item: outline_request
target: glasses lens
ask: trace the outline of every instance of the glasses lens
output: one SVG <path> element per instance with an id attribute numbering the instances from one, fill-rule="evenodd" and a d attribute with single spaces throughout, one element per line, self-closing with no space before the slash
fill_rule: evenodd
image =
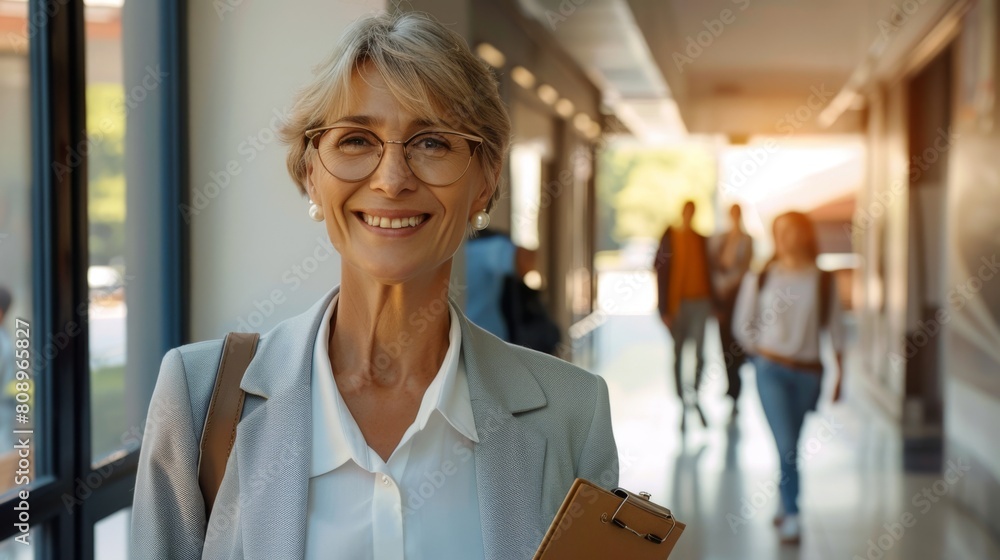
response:
<path id="1" fill-rule="evenodd" d="M 365 178 L 374 171 L 380 160 L 382 150 L 381 141 L 370 131 L 358 128 L 335 128 L 326 131 L 321 138 L 318 147 L 319 157 L 325 168 L 334 176 L 344 181 L 355 181 Z"/>
<path id="2" fill-rule="evenodd" d="M 427 132 L 419 135 L 411 139 L 407 146 L 410 168 L 417 177 L 428 184 L 441 186 L 453 183 L 463 176 L 471 161 L 473 150 L 468 140 L 458 135 L 442 132 Z"/>

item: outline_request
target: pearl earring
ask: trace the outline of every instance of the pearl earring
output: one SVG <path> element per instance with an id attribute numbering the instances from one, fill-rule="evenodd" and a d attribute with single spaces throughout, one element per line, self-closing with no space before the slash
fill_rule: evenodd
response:
<path id="1" fill-rule="evenodd" d="M 490 220 L 490 215 L 482 210 L 477 212 L 473 216 L 472 221 L 472 225 L 475 230 L 482 230 L 489 226 Z"/>
<path id="2" fill-rule="evenodd" d="M 310 205 L 308 210 L 308 214 L 311 219 L 317 222 L 321 222 L 324 220 L 324 216 L 322 208 L 316 204 L 310 201 Z"/>

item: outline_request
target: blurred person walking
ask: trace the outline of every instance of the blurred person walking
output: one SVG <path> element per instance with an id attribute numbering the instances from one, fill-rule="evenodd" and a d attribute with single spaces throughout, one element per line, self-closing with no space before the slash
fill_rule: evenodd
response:
<path id="1" fill-rule="evenodd" d="M 733 335 L 732 320 L 736 298 L 743 278 L 749 269 L 753 256 L 753 239 L 743 230 L 741 207 L 734 203 L 730 208 L 731 229 L 713 238 L 710 244 L 714 286 L 718 301 L 717 317 L 728 382 L 727 394 L 732 400 L 732 417 L 738 413 L 738 402 L 742 386 L 740 375 L 740 370 L 746 358 L 745 351 Z"/>
<path id="2" fill-rule="evenodd" d="M 682 223 L 679 227 L 669 226 L 661 238 L 654 263 L 657 276 L 658 298 L 658 310 L 662 321 L 669 330 L 674 341 L 674 376 L 677 393 L 682 402 L 681 430 L 685 432 L 687 411 L 690 406 L 696 410 L 703 426 L 707 426 L 707 421 L 697 399 L 705 360 L 703 348 L 706 322 L 715 305 L 714 287 L 711 280 L 710 263 L 706 238 L 692 229 L 692 222 L 697 208 L 693 201 L 686 201 L 682 213 Z M 694 343 L 696 354 L 696 361 L 693 388 L 686 388 L 683 382 L 683 351 L 685 344 L 689 340 Z"/>
<path id="3" fill-rule="evenodd" d="M 466 300 L 466 315 L 474 323 L 507 342 L 553 355 L 561 338 L 560 330 L 542 303 L 539 292 L 524 284 L 524 277 L 535 268 L 537 252 L 515 245 L 507 234 L 487 228 L 465 242 L 466 283 L 469 296 Z"/>
<path id="4" fill-rule="evenodd" d="M 495 230 L 487 228 L 465 241 L 464 250 L 466 269 L 466 282 L 469 293 L 476 295 L 467 299 L 465 312 L 469 320 L 501 339 L 510 342 L 509 330 L 505 320 L 502 305 L 503 288 L 507 277 L 516 275 L 519 279 L 532 269 L 530 252 L 515 245 L 509 236 Z"/>
<path id="5" fill-rule="evenodd" d="M 800 486 L 797 462 L 797 446 L 806 413 L 815 409 L 819 399 L 824 367 L 820 358 L 820 334 L 826 332 L 836 353 L 836 379 L 832 400 L 840 400 L 843 336 L 840 307 L 833 276 L 817 268 L 818 248 L 814 226 L 807 215 L 791 211 L 776 218 L 773 225 L 775 255 L 760 272 L 747 274 L 741 285 L 734 312 L 734 334 L 741 345 L 754 355 L 759 396 L 779 453 L 781 507 L 775 520 L 782 543 L 793 544 L 800 541 L 800 528 L 798 499 Z"/>

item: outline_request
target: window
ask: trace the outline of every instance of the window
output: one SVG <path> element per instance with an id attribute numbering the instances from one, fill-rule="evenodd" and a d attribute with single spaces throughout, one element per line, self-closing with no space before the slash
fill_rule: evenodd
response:
<path id="1" fill-rule="evenodd" d="M 38 549 L 33 538 L 26 546 L 19 541 L 15 541 L 15 537 L 12 537 L 0 542 L 0 559 L 7 560 L 32 560 L 35 556 Z"/>
<path id="2" fill-rule="evenodd" d="M 6 494 L 14 490 L 18 481 L 35 479 L 38 473 L 38 465 L 33 457 L 21 461 L 15 446 L 21 437 L 35 448 L 42 443 L 34 433 L 37 408 L 31 367 L 21 367 L 39 359 L 38 330 L 33 328 L 31 265 L 32 242 L 31 187 L 31 101 L 29 43 L 16 33 L 0 49 L 0 126 L 5 132 L 4 146 L 0 151 L 0 493 Z M 28 4 L 0 3 L 0 28 L 12 31 L 26 27 L 28 16 Z M 26 432 L 15 434 L 14 430 Z"/>
<path id="3" fill-rule="evenodd" d="M 126 304 L 127 276 L 125 257 L 126 231 L 126 181 L 125 170 L 126 98 L 122 59 L 122 3 L 86 4 L 84 15 L 86 46 L 86 110 L 88 195 L 87 200 L 89 264 L 88 268 L 89 354 L 91 410 L 91 454 L 93 462 L 97 463 L 123 446 L 120 435 L 125 429 Z"/>
<path id="4" fill-rule="evenodd" d="M 128 556 L 128 539 L 121 536 L 128 534 L 130 520 L 131 508 L 125 508 L 103 519 L 94 525 L 95 558 L 102 560 L 126 560 Z"/>
<path id="5" fill-rule="evenodd" d="M 166 350 L 182 342 L 183 217 L 176 210 L 183 201 L 184 137 L 182 50 L 183 1 L 175 0 L 0 0 L 0 120 L 4 133 L 0 155 L 0 311 L 10 294 L 10 306 L 0 319 L 0 363 L 19 365 L 20 351 L 29 350 L 30 383 L 17 384 L 20 367 L 0 369 L 0 492 L 5 516 L 0 523 L 0 558 L 82 559 L 127 558 L 129 520 L 140 437 L 159 362 Z M 22 446 L 20 428 L 31 442 Z"/>

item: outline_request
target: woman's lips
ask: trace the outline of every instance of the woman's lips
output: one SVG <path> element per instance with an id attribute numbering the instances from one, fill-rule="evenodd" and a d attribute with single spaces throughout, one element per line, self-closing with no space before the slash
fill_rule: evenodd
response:
<path id="1" fill-rule="evenodd" d="M 398 237 L 406 236 L 416 232 L 424 226 L 430 218 L 430 214 L 410 212 L 406 213 L 398 211 L 388 212 L 370 213 L 358 210 L 355 215 L 364 228 L 379 235 Z"/>
<path id="2" fill-rule="evenodd" d="M 410 228 L 419 226 L 429 216 L 426 214 L 418 214 L 406 216 L 390 216 L 383 214 L 371 214 L 363 212 L 358 212 L 359 217 L 369 226 L 384 229 L 393 229 Z"/>

